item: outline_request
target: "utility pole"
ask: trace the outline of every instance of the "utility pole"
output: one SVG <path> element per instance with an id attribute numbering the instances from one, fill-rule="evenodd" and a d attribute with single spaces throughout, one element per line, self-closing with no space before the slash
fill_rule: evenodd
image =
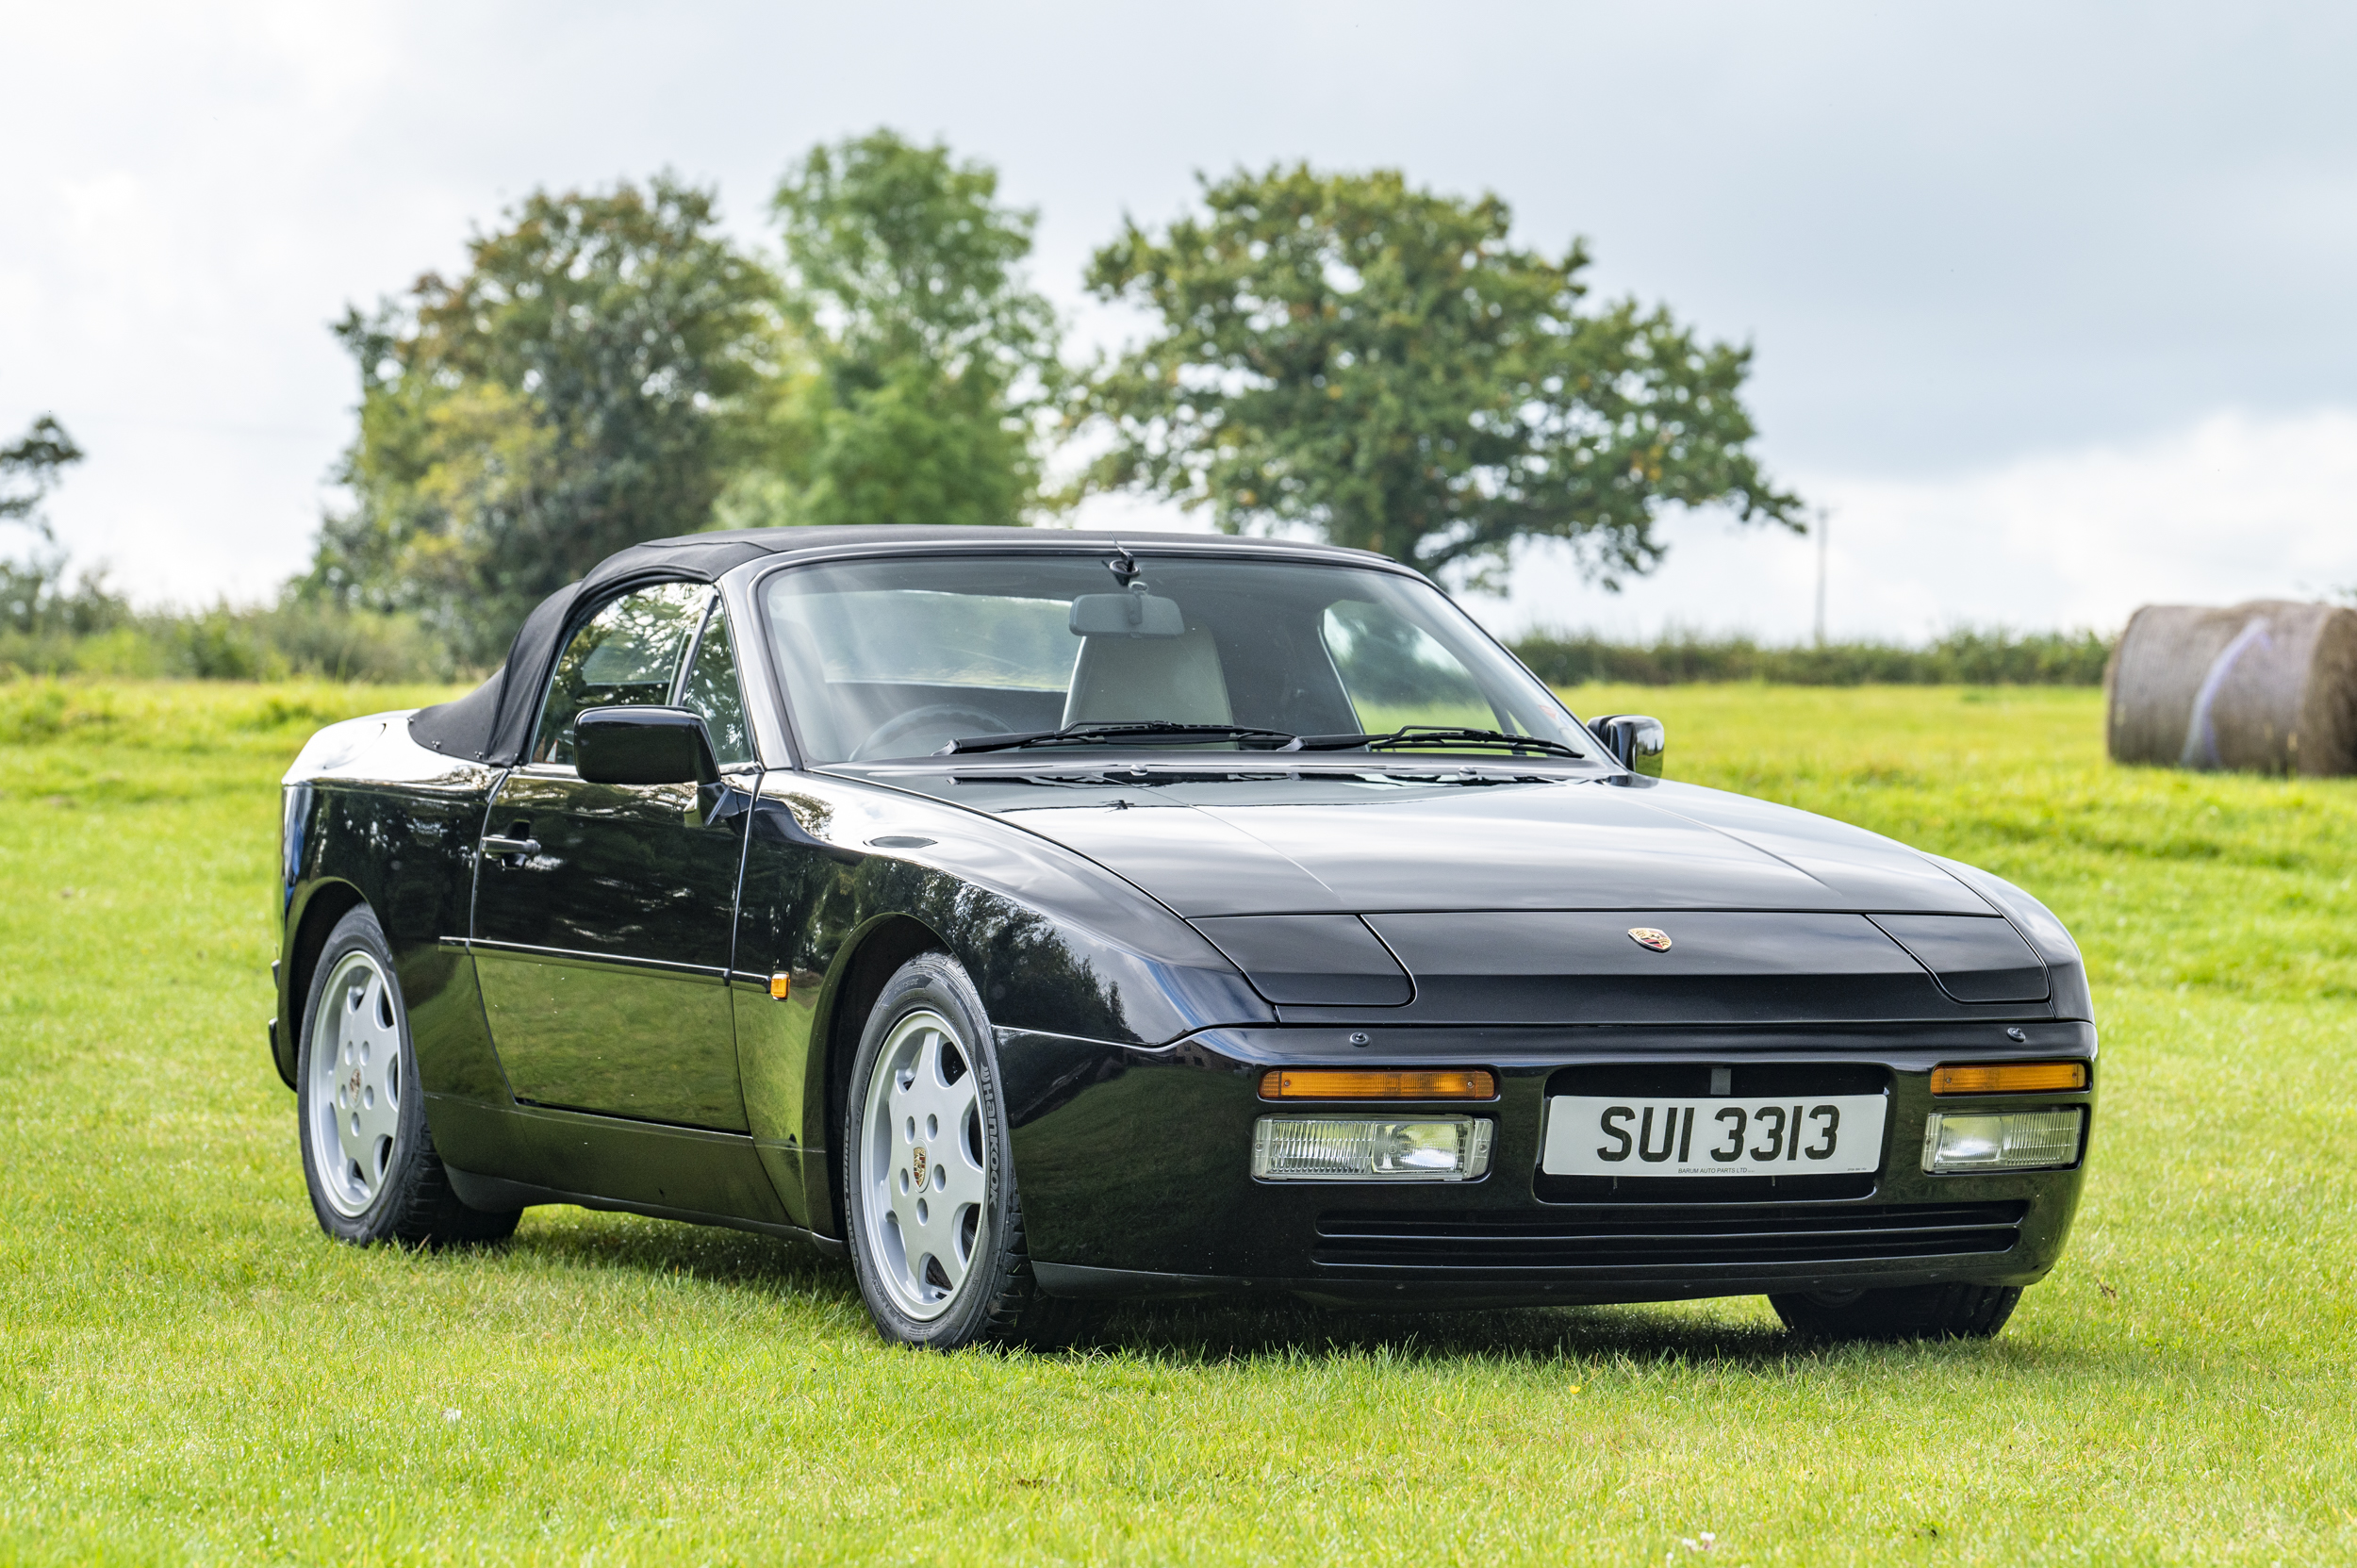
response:
<path id="1" fill-rule="evenodd" d="M 1816 521 L 1818 551 L 1814 635 L 1815 645 L 1821 649 L 1826 643 L 1826 596 L 1827 553 L 1829 531 L 1829 510 L 1820 506 Z"/>

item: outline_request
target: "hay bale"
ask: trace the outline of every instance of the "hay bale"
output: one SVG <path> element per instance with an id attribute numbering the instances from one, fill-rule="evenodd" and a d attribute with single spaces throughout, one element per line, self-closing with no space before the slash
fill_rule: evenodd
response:
<path id="1" fill-rule="evenodd" d="M 2325 776 L 2357 772 L 2357 611 L 2323 604 L 2258 600 L 2228 608 L 2151 604 L 2135 611 L 2114 652 L 2105 674 L 2108 748 L 2115 762 Z"/>

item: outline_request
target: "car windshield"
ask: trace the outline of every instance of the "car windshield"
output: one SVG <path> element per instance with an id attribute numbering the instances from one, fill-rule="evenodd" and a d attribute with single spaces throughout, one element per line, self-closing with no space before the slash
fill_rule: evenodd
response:
<path id="1" fill-rule="evenodd" d="M 1030 553 L 860 561 L 793 568 L 767 578 L 759 596 L 800 744 L 811 764 L 918 758 L 944 752 L 1115 744 L 1206 749 L 1279 749 L 1303 736 L 1320 750 L 1508 751 L 1506 737 L 1528 737 L 1521 751 L 1593 756 L 1593 743 L 1555 698 L 1428 582 L 1392 571 L 1311 562 L 1108 551 L 1084 553 Z"/>

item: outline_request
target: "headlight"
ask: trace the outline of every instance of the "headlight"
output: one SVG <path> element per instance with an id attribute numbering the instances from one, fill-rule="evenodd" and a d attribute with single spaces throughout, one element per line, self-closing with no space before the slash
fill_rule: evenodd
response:
<path id="1" fill-rule="evenodd" d="M 1927 1117 L 1921 1164 L 1926 1173 L 1955 1173 L 2051 1168 L 2071 1165 L 2079 1159 L 2085 1114 L 2083 1106 L 2059 1109 L 1996 1113 L 1936 1113 Z"/>
<path id="2" fill-rule="evenodd" d="M 1263 1116 L 1257 1121 L 1252 1156 L 1252 1175 L 1265 1180 L 1330 1180 L 1454 1181 L 1476 1179 L 1487 1173 L 1492 1129 L 1491 1120 L 1463 1117 L 1409 1120 L 1317 1116 Z"/>

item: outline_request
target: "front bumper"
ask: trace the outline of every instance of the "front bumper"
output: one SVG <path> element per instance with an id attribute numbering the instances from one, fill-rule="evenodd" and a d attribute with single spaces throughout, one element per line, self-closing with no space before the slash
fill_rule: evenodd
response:
<path id="1" fill-rule="evenodd" d="M 1053 1295 L 1114 1296 L 1277 1292 L 1337 1303 L 1442 1306 L 1620 1302 L 1953 1282 L 2020 1286 L 2043 1278 L 2060 1255 L 2079 1197 L 2086 1155 L 2067 1170 L 1932 1176 L 1919 1168 L 1924 1120 L 1929 1112 L 2085 1104 L 2091 1145 L 2096 1076 L 2085 1092 L 1932 1098 L 1928 1073 L 1942 1063 L 2096 1057 L 2092 1024 L 2026 1023 L 2018 1042 L 1999 1023 L 1716 1030 L 1619 1028 L 1362 1031 L 1311 1027 L 1207 1031 L 1156 1050 L 1007 1031 L 998 1045 L 1030 1251 L 1041 1286 Z M 1541 1176 L 1539 1166 L 1547 1085 L 1576 1070 L 1638 1066 L 1673 1072 L 1717 1067 L 1874 1082 L 1889 1097 L 1880 1173 L 1857 1178 L 1698 1179 L 1596 1184 Z M 1495 1120 L 1490 1173 L 1476 1181 L 1406 1184 L 1258 1182 L 1248 1172 L 1254 1121 L 1273 1109 L 1257 1088 L 1269 1066 L 1486 1065 L 1501 1080 L 1494 1101 L 1388 1105 L 1383 1114 L 1475 1114 Z"/>

